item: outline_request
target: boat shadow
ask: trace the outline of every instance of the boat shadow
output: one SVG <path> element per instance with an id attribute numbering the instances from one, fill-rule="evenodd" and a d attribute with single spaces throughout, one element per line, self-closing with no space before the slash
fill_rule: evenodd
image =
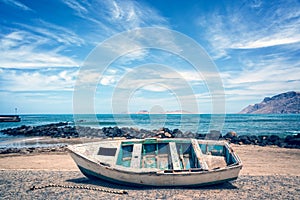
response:
<path id="1" fill-rule="evenodd" d="M 118 184 L 99 179 L 90 179 L 85 177 L 81 177 L 79 178 L 69 179 L 65 181 L 68 182 L 76 184 L 82 184 L 91 186 L 95 187 L 96 186 L 100 187 L 104 187 L 112 189 L 127 190 L 140 190 L 169 189 L 181 189 L 200 190 L 229 190 L 240 189 L 231 183 L 233 182 L 227 182 L 213 185 L 194 187 L 181 187 L 177 186 L 173 187 L 163 187 L 143 186 L 130 186 Z"/>

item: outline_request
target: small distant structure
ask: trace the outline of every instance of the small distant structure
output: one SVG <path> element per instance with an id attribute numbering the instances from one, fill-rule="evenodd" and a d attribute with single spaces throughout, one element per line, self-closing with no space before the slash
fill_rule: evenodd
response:
<path id="1" fill-rule="evenodd" d="M 137 114 L 149 114 L 149 111 L 145 110 L 141 110 L 137 112 L 135 113 Z"/>
<path id="2" fill-rule="evenodd" d="M 20 122 L 21 120 L 22 119 L 18 116 L 20 115 L 17 115 L 17 108 L 15 108 L 15 115 L 0 115 L 0 122 Z"/>

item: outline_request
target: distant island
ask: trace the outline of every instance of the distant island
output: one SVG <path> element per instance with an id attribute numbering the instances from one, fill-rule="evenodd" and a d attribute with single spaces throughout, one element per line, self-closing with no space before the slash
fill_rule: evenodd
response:
<path id="1" fill-rule="evenodd" d="M 300 112 L 300 92 L 291 91 L 289 92 L 283 93 L 276 95 L 272 97 L 265 97 L 261 103 L 257 103 L 253 105 L 250 105 L 245 108 L 238 113 L 243 114 L 278 114 L 282 113 L 289 114 L 289 113 L 294 114 L 299 114 Z"/>
<path id="2" fill-rule="evenodd" d="M 157 113 L 152 113 L 146 110 L 141 110 L 135 113 L 136 114 L 191 114 L 193 113 L 183 110 L 168 111 L 165 112 Z"/>

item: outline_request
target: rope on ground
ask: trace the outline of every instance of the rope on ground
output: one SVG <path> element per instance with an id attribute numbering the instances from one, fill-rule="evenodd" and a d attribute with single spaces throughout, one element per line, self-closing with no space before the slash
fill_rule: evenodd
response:
<path id="1" fill-rule="evenodd" d="M 59 187 L 63 188 L 78 189 L 82 189 L 98 191 L 110 193 L 117 194 L 127 194 L 129 193 L 125 190 L 114 190 L 101 188 L 97 187 L 93 187 L 81 185 L 72 185 L 54 184 L 49 184 L 47 185 L 39 185 L 41 186 L 34 185 L 30 188 L 30 192 L 31 191 L 39 189 L 42 189 L 50 187 Z"/>

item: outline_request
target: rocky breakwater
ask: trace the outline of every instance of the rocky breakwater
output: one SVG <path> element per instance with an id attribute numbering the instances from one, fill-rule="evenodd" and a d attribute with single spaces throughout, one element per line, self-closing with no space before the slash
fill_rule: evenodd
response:
<path id="1" fill-rule="evenodd" d="M 138 139 L 154 137 L 159 138 L 200 138 L 198 139 L 204 138 L 207 134 L 198 134 L 190 132 L 183 132 L 178 129 L 171 130 L 167 128 L 162 128 L 155 130 L 150 131 L 150 130 L 141 129 L 129 127 L 121 127 L 123 128 L 115 127 L 111 127 L 95 128 L 79 126 L 69 126 L 68 123 L 61 122 L 59 123 L 51 124 L 39 126 L 25 126 L 25 125 L 15 128 L 10 128 L 2 130 L 0 132 L 7 135 L 16 136 L 47 136 L 55 138 L 70 138 L 85 137 L 94 138 L 112 138 L 121 137 L 129 139 L 136 138 Z M 218 132 L 218 137 L 219 139 L 220 132 Z"/>
<path id="2" fill-rule="evenodd" d="M 93 128 L 89 127 L 76 127 L 76 131 L 77 131 L 80 137 L 88 137 L 113 138 L 120 137 L 128 139 L 130 139 L 137 138 L 135 139 L 150 138 L 154 137 L 157 138 L 198 138 L 198 134 L 190 132 L 182 132 L 181 130 L 177 129 L 171 130 L 167 128 L 164 127 L 159 129 L 152 130 L 148 130 L 129 127 L 121 127 L 123 128 L 115 127 L 104 127 L 100 129 Z M 199 136 L 203 137 L 203 134 Z"/>
<path id="3" fill-rule="evenodd" d="M 300 148 L 300 134 L 293 135 L 289 135 L 284 138 L 282 138 L 276 135 L 239 135 L 235 132 L 229 132 L 223 136 L 219 131 L 210 131 L 210 133 L 204 134 L 203 133 L 183 132 L 178 129 L 171 130 L 167 128 L 162 128 L 155 130 L 149 131 L 151 130 L 140 129 L 129 127 L 112 127 L 94 128 L 88 127 L 70 126 L 65 122 L 58 123 L 33 127 L 31 126 L 21 126 L 17 128 L 11 128 L 0 131 L 4 134 L 15 136 L 47 136 L 55 138 L 76 138 L 80 137 L 97 138 L 123 138 L 130 139 L 135 138 L 139 139 L 156 137 L 154 138 L 189 138 L 217 140 L 221 139 L 226 140 L 231 143 L 238 144 L 267 146 L 268 145 L 275 145 L 280 147 L 293 148 Z"/>
<path id="4" fill-rule="evenodd" d="M 226 140 L 231 143 L 238 144 L 243 145 L 241 144 L 250 145 L 257 145 L 261 146 L 274 145 L 279 147 L 290 148 L 299 148 L 300 150 L 300 135 L 299 133 L 295 135 L 289 135 L 284 138 L 282 138 L 276 135 L 258 135 L 260 136 L 252 135 L 243 135 L 237 136 L 239 135 L 235 132 L 228 132 L 227 134 L 222 137 Z"/>
<path id="5" fill-rule="evenodd" d="M 79 137 L 78 133 L 75 128 L 76 127 L 70 126 L 68 126 L 68 122 L 60 122 L 58 123 L 54 123 L 45 125 L 37 126 L 29 126 L 23 125 L 19 127 L 15 128 L 10 128 L 2 130 L 0 132 L 7 135 L 16 136 L 49 136 L 57 138 L 64 138 Z"/>

